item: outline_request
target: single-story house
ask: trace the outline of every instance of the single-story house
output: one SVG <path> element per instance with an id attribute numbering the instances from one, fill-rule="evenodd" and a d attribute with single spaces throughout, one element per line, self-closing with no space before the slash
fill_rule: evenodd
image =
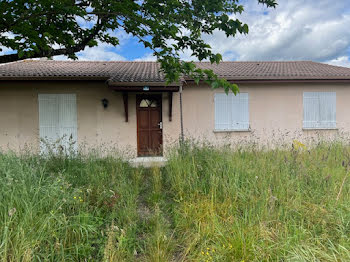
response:
<path id="1" fill-rule="evenodd" d="M 184 78 L 180 83 L 166 85 L 164 76 L 159 70 L 159 64 L 155 62 L 129 62 L 24 60 L 16 62 L 0 65 L 0 145 L 2 149 L 22 150 L 27 147 L 37 150 L 45 151 L 50 143 L 57 143 L 60 147 L 117 149 L 126 151 L 133 156 L 148 156 L 161 155 L 182 137 L 206 141 L 212 144 L 259 143 L 263 144 L 288 142 L 296 138 L 301 141 L 309 138 L 316 139 L 320 136 L 338 136 L 350 132 L 350 68 L 346 68 L 308 61 L 278 62 L 223 62 L 218 65 L 202 62 L 196 63 L 199 68 L 212 68 L 216 74 L 239 85 L 240 93 L 236 96 L 231 93 L 227 96 L 222 89 L 212 89 L 204 83 L 196 85 L 193 80 Z"/>

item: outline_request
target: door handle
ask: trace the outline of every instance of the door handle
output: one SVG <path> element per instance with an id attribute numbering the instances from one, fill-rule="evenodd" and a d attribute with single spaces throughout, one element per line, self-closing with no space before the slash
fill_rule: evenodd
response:
<path id="1" fill-rule="evenodd" d="M 163 123 L 161 122 L 159 122 L 158 125 L 160 129 L 163 129 Z"/>

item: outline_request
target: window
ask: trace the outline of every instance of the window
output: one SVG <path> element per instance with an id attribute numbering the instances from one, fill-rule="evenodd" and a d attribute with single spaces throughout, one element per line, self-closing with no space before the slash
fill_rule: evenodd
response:
<path id="1" fill-rule="evenodd" d="M 336 128 L 336 92 L 304 92 L 303 96 L 304 114 L 303 128 L 308 129 L 329 129 Z"/>
<path id="2" fill-rule="evenodd" d="M 249 112 L 248 93 L 240 93 L 235 96 L 232 92 L 227 95 L 224 93 L 215 93 L 215 130 L 222 131 L 249 130 Z"/>
<path id="3" fill-rule="evenodd" d="M 69 153 L 70 150 L 77 150 L 77 119 L 76 98 L 75 94 L 38 94 L 39 112 L 39 132 L 41 141 L 40 146 L 42 153 L 46 153 L 51 148 L 55 153 L 59 150 Z"/>

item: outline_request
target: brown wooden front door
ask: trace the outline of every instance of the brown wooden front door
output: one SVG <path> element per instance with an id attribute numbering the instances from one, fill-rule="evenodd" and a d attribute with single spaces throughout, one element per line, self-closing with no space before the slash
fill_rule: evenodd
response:
<path id="1" fill-rule="evenodd" d="M 162 99 L 161 95 L 137 95 L 136 99 L 137 115 L 137 128 L 138 150 L 138 156 L 158 156 L 162 155 Z"/>

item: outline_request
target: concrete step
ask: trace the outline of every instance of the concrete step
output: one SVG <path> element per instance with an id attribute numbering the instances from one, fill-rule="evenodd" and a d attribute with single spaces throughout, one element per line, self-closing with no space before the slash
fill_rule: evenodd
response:
<path id="1" fill-rule="evenodd" d="M 134 167 L 140 167 L 140 166 L 148 168 L 153 167 L 161 167 L 165 165 L 167 161 L 168 160 L 164 157 L 137 157 L 129 160 L 130 164 Z"/>

